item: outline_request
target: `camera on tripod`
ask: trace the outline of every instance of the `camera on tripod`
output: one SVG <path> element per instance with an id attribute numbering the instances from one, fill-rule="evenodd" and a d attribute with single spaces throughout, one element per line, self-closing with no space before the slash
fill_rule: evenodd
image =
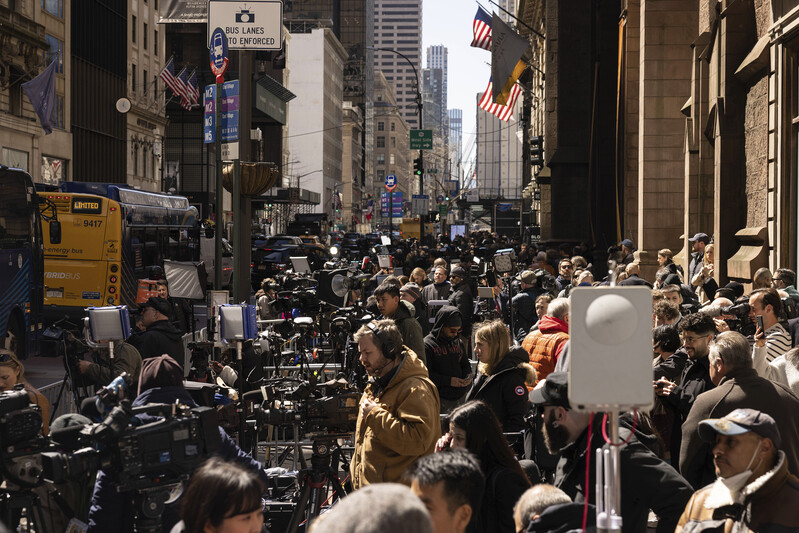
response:
<path id="1" fill-rule="evenodd" d="M 320 386 L 315 386 L 305 380 L 284 395 L 284 400 L 278 401 L 268 398 L 266 402 L 255 408 L 256 419 L 261 423 L 278 426 L 288 426 L 299 425 L 305 435 L 311 438 L 322 436 L 330 438 L 334 435 L 349 436 L 355 429 L 358 413 L 359 393 L 350 390 L 345 381 L 341 380 L 326 383 Z M 278 407 L 270 407 L 271 404 Z"/>

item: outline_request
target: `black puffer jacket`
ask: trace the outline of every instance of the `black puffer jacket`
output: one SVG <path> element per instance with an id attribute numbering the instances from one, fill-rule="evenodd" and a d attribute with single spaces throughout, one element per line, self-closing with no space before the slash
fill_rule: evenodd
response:
<path id="1" fill-rule="evenodd" d="M 525 426 L 524 417 L 530 409 L 526 384 L 532 385 L 535 381 L 536 375 L 535 371 L 529 363 L 529 354 L 522 347 L 515 347 L 510 350 L 499 363 L 490 376 L 478 373 L 470 391 L 467 395 L 466 400 L 481 400 L 491 407 L 498 419 L 505 433 L 521 431 Z"/>
<path id="2" fill-rule="evenodd" d="M 443 306 L 436 316 L 436 321 L 431 331 L 424 339 L 426 358 L 429 376 L 438 389 L 440 398 L 448 400 L 456 400 L 464 395 L 470 387 L 451 387 L 451 377 L 466 378 L 471 372 L 471 364 L 462 340 L 458 335 L 453 339 L 446 339 L 441 336 L 441 330 L 444 324 L 455 316 L 462 318 L 459 310 L 452 306 Z"/>
<path id="3" fill-rule="evenodd" d="M 171 325 L 168 320 L 163 320 L 152 323 L 143 333 L 131 336 L 127 341 L 138 349 L 141 356 L 142 360 L 152 357 L 157 357 L 161 355 L 166 354 L 173 358 L 177 363 L 183 366 L 186 358 L 182 340 L 182 334 Z"/>

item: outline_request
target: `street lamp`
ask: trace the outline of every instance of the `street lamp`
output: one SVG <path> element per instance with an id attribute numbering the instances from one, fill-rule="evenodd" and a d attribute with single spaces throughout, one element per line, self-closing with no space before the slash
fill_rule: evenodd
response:
<path id="1" fill-rule="evenodd" d="M 416 78 L 416 96 L 417 110 L 419 126 L 420 131 L 423 126 L 423 121 L 422 116 L 423 104 L 420 81 L 416 67 L 410 59 L 402 53 L 392 49 L 376 47 L 366 47 L 375 51 L 381 51 L 394 53 L 404 59 L 411 67 Z M 423 195 L 423 186 L 424 174 L 423 172 L 418 175 L 419 195 Z M 420 242 L 424 236 L 424 219 L 420 214 Z M 424 167 L 423 158 L 423 150 L 419 150 L 419 161 L 422 168 Z M 393 209 L 392 205 L 389 209 Z"/>

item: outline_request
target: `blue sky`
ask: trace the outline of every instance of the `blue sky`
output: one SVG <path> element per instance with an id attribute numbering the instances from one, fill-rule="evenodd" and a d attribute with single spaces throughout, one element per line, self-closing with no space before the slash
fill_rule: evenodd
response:
<path id="1" fill-rule="evenodd" d="M 465 150 L 472 139 L 475 128 L 476 113 L 475 94 L 485 90 L 490 74 L 490 52 L 477 48 L 470 47 L 472 36 L 472 23 L 478 4 L 470 0 L 423 0 L 422 57 L 423 67 L 426 67 L 426 50 L 428 46 L 442 44 L 448 48 L 448 108 L 461 108 L 463 112 L 463 146 Z M 483 4 L 490 10 L 491 4 Z"/>

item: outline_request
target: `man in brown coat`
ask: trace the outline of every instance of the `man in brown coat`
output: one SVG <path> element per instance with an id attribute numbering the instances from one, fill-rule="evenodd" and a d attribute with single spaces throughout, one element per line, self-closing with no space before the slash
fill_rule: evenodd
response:
<path id="1" fill-rule="evenodd" d="M 700 423 L 698 433 L 704 441 L 714 443 L 713 457 L 717 479 L 710 485 L 696 492 L 689 500 L 674 533 L 705 531 L 754 532 L 799 531 L 799 479 L 790 473 L 784 453 L 779 450 L 781 442 L 780 431 L 774 419 L 765 413 L 750 409 L 736 409 L 722 418 L 705 420 Z"/>
<path id="2" fill-rule="evenodd" d="M 718 335 L 710 347 L 709 360 L 710 378 L 717 387 L 699 395 L 694 403 L 682 428 L 682 440 L 680 454 L 680 472 L 696 490 L 716 480 L 713 471 L 712 445 L 702 442 L 697 432 L 698 426 L 703 419 L 721 417 L 738 408 L 748 408 L 760 410 L 776 420 L 783 436 L 781 449 L 785 452 L 787 465 L 791 471 L 799 471 L 799 401 L 787 387 L 758 376 L 752 368 L 751 353 L 747 339 L 737 332 L 725 332 Z"/>

